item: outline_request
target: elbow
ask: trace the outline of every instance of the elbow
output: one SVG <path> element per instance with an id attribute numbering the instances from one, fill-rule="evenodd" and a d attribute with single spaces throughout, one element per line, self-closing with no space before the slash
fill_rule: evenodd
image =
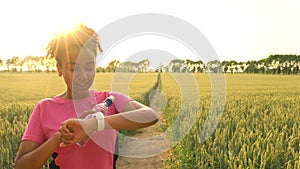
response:
<path id="1" fill-rule="evenodd" d="M 21 164 L 20 159 L 17 159 L 15 160 L 14 169 L 23 169 L 28 168 L 27 165 L 23 164 Z"/>
<path id="2" fill-rule="evenodd" d="M 159 120 L 159 118 L 157 112 L 152 109 L 148 110 L 151 112 L 152 116 L 151 115 L 151 120 L 150 123 L 149 121 L 150 125 L 152 125 L 156 124 Z"/>
<path id="3" fill-rule="evenodd" d="M 18 155 L 15 159 L 14 164 L 14 169 L 17 169 L 22 168 L 20 164 L 19 163 L 19 158 Z"/>
<path id="4" fill-rule="evenodd" d="M 143 113 L 137 113 L 140 114 L 133 119 L 132 120 L 142 125 L 141 127 L 143 128 L 144 127 L 148 127 L 153 125 L 157 123 L 159 119 L 158 115 L 152 108 L 146 107 L 148 108 L 143 108 L 141 112 Z"/>
<path id="5" fill-rule="evenodd" d="M 23 169 L 27 167 L 25 166 L 21 164 L 20 164 L 19 160 L 15 160 L 14 169 L 19 169 L 23 168 Z"/>
<path id="6" fill-rule="evenodd" d="M 18 169 L 21 168 L 19 165 L 15 164 L 14 169 Z"/>
<path id="7" fill-rule="evenodd" d="M 156 124 L 159 120 L 157 117 L 153 122 L 153 124 Z"/>
<path id="8" fill-rule="evenodd" d="M 157 119 L 159 118 L 157 118 L 153 120 L 151 124 L 152 125 L 156 124 L 159 120 Z"/>
<path id="9" fill-rule="evenodd" d="M 157 112 L 154 111 L 155 117 L 153 121 L 153 124 L 156 124 L 159 120 L 159 118 Z"/>

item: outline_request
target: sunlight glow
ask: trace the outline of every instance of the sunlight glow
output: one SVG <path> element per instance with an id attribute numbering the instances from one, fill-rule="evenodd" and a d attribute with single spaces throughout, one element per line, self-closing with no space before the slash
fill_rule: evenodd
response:
<path id="1" fill-rule="evenodd" d="M 67 19 L 63 20 L 65 19 L 61 20 L 57 20 L 55 25 L 52 26 L 47 29 L 52 30 L 51 34 L 55 36 L 56 36 L 61 33 L 71 33 L 71 31 L 73 31 L 78 25 L 79 24 L 83 22 L 79 21 L 76 21 Z"/>
<path id="2" fill-rule="evenodd" d="M 46 2 L 35 0 L 29 0 L 27 1 L 0 1 L 0 18 L 1 22 L 0 41 L 0 57 L 4 62 L 8 59 L 14 56 L 24 57 L 29 56 L 39 56 L 44 55 L 45 51 L 43 50 L 51 39 L 59 32 L 72 29 L 77 23 L 84 23 L 95 30 L 99 30 L 111 23 L 123 17 L 144 13 L 161 13 L 175 16 L 190 23 L 199 29 L 207 38 L 211 43 L 216 51 L 220 60 L 235 60 L 239 61 L 254 60 L 258 60 L 272 54 L 299 54 L 299 36 L 300 23 L 298 21 L 300 1 L 296 0 L 246 0 L 242 1 L 238 0 L 218 1 L 189 2 L 188 7 L 185 1 L 175 1 L 167 0 L 163 1 L 155 0 L 147 2 L 135 0 L 130 4 L 120 1 L 117 6 L 115 1 L 108 1 L 97 3 L 89 0 L 83 1 L 64 1 L 54 0 Z"/>

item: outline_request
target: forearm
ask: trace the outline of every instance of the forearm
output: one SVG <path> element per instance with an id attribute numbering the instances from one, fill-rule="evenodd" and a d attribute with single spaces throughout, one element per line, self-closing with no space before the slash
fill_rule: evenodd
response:
<path id="1" fill-rule="evenodd" d="M 130 129 L 135 129 L 142 128 L 150 126 L 154 124 L 158 121 L 158 118 L 156 114 L 152 109 L 146 108 L 140 108 L 142 109 L 138 109 L 126 112 L 105 117 L 105 128 L 108 129 L 112 128 L 115 129 L 119 129 L 123 130 Z"/>
<path id="2" fill-rule="evenodd" d="M 158 119 L 156 112 L 150 108 L 141 106 L 137 109 L 131 108 L 128 106 L 123 113 L 116 114 L 108 116 L 99 116 L 94 118 L 84 119 L 69 119 L 63 122 L 61 132 L 63 138 L 70 134 L 74 136 L 69 138 L 70 139 L 63 140 L 63 144 L 60 146 L 68 146 L 75 143 L 79 140 L 90 135 L 98 130 L 109 129 L 118 129 L 122 130 L 135 129 L 147 127 L 156 123 Z"/>
<path id="3" fill-rule="evenodd" d="M 26 153 L 22 155 L 18 155 L 16 159 L 15 165 L 15 169 L 29 169 L 42 168 L 42 167 L 47 161 L 59 145 L 61 142 L 60 138 L 58 133 L 57 133 L 53 136 L 43 144 L 37 148 L 30 152 Z"/>

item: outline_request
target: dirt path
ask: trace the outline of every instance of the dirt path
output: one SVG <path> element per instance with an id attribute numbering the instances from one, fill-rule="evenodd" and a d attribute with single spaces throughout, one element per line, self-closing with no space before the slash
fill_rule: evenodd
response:
<path id="1" fill-rule="evenodd" d="M 144 169 L 159 169 L 163 168 L 163 162 L 167 157 L 167 153 L 165 149 L 169 148 L 168 147 L 168 142 L 164 135 L 161 133 L 160 129 L 164 122 L 163 115 L 159 110 L 157 101 L 159 97 L 159 90 L 156 90 L 150 102 L 153 109 L 158 113 L 159 117 L 159 121 L 155 125 L 142 129 L 138 130 L 139 132 L 134 135 L 131 140 L 125 143 L 120 150 L 120 155 L 119 159 L 117 163 L 117 169 L 127 169 L 131 168 Z"/>
<path id="2" fill-rule="evenodd" d="M 160 150 L 164 143 L 164 140 L 160 140 L 159 138 L 155 138 L 151 139 L 151 138 L 144 141 L 142 141 L 139 139 L 128 142 L 124 147 L 126 147 L 122 151 L 129 155 L 131 157 L 119 157 L 119 159 L 117 165 L 117 169 L 129 169 L 134 168 L 141 169 L 139 168 L 148 169 L 159 169 L 163 168 L 163 162 L 166 158 L 167 157 L 167 153 L 166 152 L 158 153 L 162 151 L 163 150 Z M 156 125 L 143 129 L 139 130 L 139 132 L 132 137 L 137 138 L 148 138 L 149 136 L 153 136 L 160 133 L 158 130 L 158 127 L 162 121 L 161 119 Z M 153 157 L 148 157 L 148 156 L 152 156 Z"/>

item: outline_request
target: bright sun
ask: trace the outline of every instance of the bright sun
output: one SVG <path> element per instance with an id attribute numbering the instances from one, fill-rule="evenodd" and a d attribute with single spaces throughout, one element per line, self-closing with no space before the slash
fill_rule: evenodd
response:
<path id="1" fill-rule="evenodd" d="M 81 21 L 75 20 L 77 21 L 71 20 L 71 22 L 69 18 L 68 20 L 66 19 L 60 19 L 62 20 L 58 20 L 55 25 L 54 25 L 50 27 L 49 28 L 50 32 L 51 30 L 51 34 L 55 36 L 56 35 L 62 32 L 68 32 L 73 30 L 78 24 L 82 23 Z"/>

